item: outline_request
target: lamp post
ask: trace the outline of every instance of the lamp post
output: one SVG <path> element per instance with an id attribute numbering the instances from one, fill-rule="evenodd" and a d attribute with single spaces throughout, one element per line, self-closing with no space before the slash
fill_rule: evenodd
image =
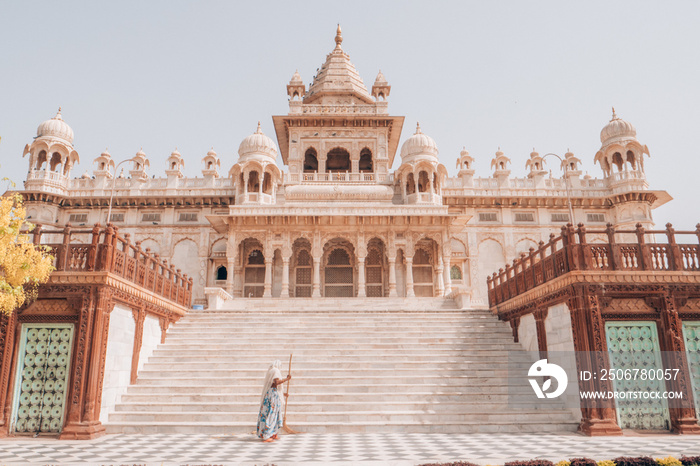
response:
<path id="1" fill-rule="evenodd" d="M 114 177 L 112 181 L 112 186 L 110 196 L 108 212 L 107 218 L 105 223 L 107 224 L 111 222 L 112 200 L 113 202 L 114 191 L 116 186 L 117 172 L 118 167 L 124 163 L 131 162 L 135 161 L 135 158 L 132 158 L 121 161 L 115 167 Z"/>
<path id="2" fill-rule="evenodd" d="M 568 166 L 563 158 L 558 155 L 553 153 L 547 153 L 542 157 L 543 161 L 547 156 L 553 156 L 557 158 L 561 163 L 560 167 L 563 167 L 564 181 L 566 190 L 570 220 L 573 225 L 576 225 L 573 211 L 570 190 L 568 176 Z"/>

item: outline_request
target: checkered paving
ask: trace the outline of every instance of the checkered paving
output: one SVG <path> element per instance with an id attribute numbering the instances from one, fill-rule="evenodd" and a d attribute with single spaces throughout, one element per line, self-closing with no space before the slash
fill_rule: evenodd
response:
<path id="1" fill-rule="evenodd" d="M 586 437 L 573 434 L 405 434 L 391 433 L 387 434 L 309 434 L 287 435 L 272 443 L 263 443 L 251 434 L 213 436 L 182 434 L 134 435 L 121 434 L 105 436 L 92 441 L 61 441 L 43 438 L 36 439 L 13 437 L 0 440 L 0 465 L 20 464 L 25 465 L 63 464 L 74 465 L 165 465 L 196 464 L 236 465 L 353 464 L 370 464 L 412 465 L 428 462 L 469 461 L 484 464 L 496 464 L 511 460 L 541 458 L 556 460 L 585 456 L 598 460 L 624 455 L 647 455 L 655 457 L 690 455 L 700 455 L 700 438 L 692 436 L 648 435 L 616 437 Z"/>

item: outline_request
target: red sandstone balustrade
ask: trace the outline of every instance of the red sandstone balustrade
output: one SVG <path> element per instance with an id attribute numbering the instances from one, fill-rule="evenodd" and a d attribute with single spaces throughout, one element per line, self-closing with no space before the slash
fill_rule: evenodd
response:
<path id="1" fill-rule="evenodd" d="M 548 243 L 540 242 L 537 249 L 532 248 L 499 271 L 487 278 L 489 305 L 499 304 L 571 271 L 578 270 L 623 271 L 682 271 L 700 272 L 700 224 L 696 225 L 696 231 L 675 231 L 671 224 L 667 224 L 665 230 L 645 230 L 641 224 L 637 224 L 635 230 L 616 230 L 610 223 L 604 230 L 588 230 L 582 223 L 576 228 L 569 224 L 562 227 L 560 236 L 551 235 Z M 676 240 L 679 235 L 693 235 L 697 244 L 678 244 Z M 632 243 L 618 241 L 618 237 L 628 238 L 633 237 L 637 239 Z M 655 238 L 661 235 L 665 236 L 667 243 L 658 243 Z M 592 235 L 598 242 L 590 243 L 586 240 Z"/>
<path id="2" fill-rule="evenodd" d="M 38 224 L 33 231 L 33 244 L 42 244 L 42 236 L 47 235 L 56 236 L 61 234 L 61 242 L 47 243 L 55 259 L 54 264 L 56 271 L 82 272 L 101 271 L 110 272 L 152 292 L 186 307 L 190 307 L 192 292 L 192 279 L 181 273 L 181 269 L 176 269 L 148 250 L 142 250 L 139 242 L 132 244 L 128 233 L 120 237 L 118 228 L 109 223 L 106 228 L 101 228 L 99 224 L 91 229 L 73 229 L 69 223 L 64 228 L 50 230 Z M 78 236 L 92 235 L 89 243 L 81 243 L 71 240 Z"/>

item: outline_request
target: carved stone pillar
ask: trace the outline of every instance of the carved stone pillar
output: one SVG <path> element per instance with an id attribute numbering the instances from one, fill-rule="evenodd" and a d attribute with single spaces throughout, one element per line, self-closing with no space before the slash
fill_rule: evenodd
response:
<path id="1" fill-rule="evenodd" d="M 594 287 L 574 286 L 574 295 L 567 301 L 571 316 L 572 328 L 577 367 L 578 371 L 584 370 L 599 374 L 603 368 L 609 368 L 607 348 L 604 324 L 597 296 Z M 622 435 L 622 431 L 617 422 L 614 400 L 582 400 L 582 420 L 578 430 L 587 435 Z M 608 381 L 583 381 L 579 379 L 579 388 L 583 391 L 612 391 L 612 383 Z"/>
<path id="2" fill-rule="evenodd" d="M 265 257 L 265 267 L 264 284 L 264 288 L 263 297 L 267 298 L 271 297 L 272 275 L 272 254 L 267 254 Z"/>
<path id="3" fill-rule="evenodd" d="M 405 260 L 406 260 L 406 297 L 415 297 L 413 277 L 413 272 L 412 268 L 413 258 L 407 256 Z"/>
<path id="4" fill-rule="evenodd" d="M 321 258 L 314 256 L 313 260 L 313 264 L 314 268 L 313 274 L 312 297 L 317 298 L 321 297 L 320 288 L 320 268 Z"/>
<path id="5" fill-rule="evenodd" d="M 8 399 L 7 392 L 10 384 L 12 360 L 16 330 L 17 314 L 17 310 L 9 315 L 0 312 L 0 375 L 0 437 L 5 437 L 8 433 L 11 411 L 11 403 L 5 403 Z"/>
<path id="6" fill-rule="evenodd" d="M 445 286 L 444 297 L 448 297 L 452 294 L 451 273 L 450 261 L 449 256 L 445 259 L 444 272 L 443 274 L 444 278 Z"/>
<path id="7" fill-rule="evenodd" d="M 99 419 L 104 372 L 110 313 L 114 304 L 111 298 L 111 291 L 105 287 L 100 287 L 95 294 L 95 299 L 90 300 L 86 305 L 89 314 L 95 315 L 92 325 L 85 328 L 81 326 L 80 332 L 85 331 L 87 342 L 82 353 L 79 348 L 75 358 L 77 366 L 73 375 L 74 382 L 71 391 L 67 422 L 59 438 L 64 439 L 92 439 L 105 433 L 105 427 L 100 423 Z"/>
<path id="8" fill-rule="evenodd" d="M 668 402 L 672 431 L 681 434 L 700 434 L 700 428 L 694 406 L 693 398 L 694 394 L 690 381 L 691 377 L 686 355 L 685 345 L 682 330 L 682 322 L 678 314 L 676 302 L 672 294 L 668 292 L 654 303 L 661 314 L 661 334 L 662 344 L 661 348 L 665 357 L 663 362 L 665 369 L 679 369 L 676 379 L 665 382 L 667 390 L 677 392 L 683 392 L 683 400 L 669 399 Z"/>
<path id="9" fill-rule="evenodd" d="M 534 311 L 534 316 L 536 324 L 536 328 L 538 347 L 540 359 L 547 359 L 547 342 L 546 333 L 545 322 L 548 312 L 548 308 L 542 308 Z"/>
<path id="10" fill-rule="evenodd" d="M 227 292 L 232 296 L 234 295 L 234 288 L 235 266 L 235 258 L 231 257 L 227 257 L 227 280 L 226 284 L 227 288 Z"/>
<path id="11" fill-rule="evenodd" d="M 146 313 L 144 307 L 139 309 L 132 309 L 132 314 L 135 321 L 135 329 L 134 342 L 132 354 L 132 358 L 130 378 L 130 383 L 132 384 L 136 383 L 139 362 L 139 358 L 142 345 L 144 323 L 145 321 Z"/>
<path id="12" fill-rule="evenodd" d="M 290 284 L 290 257 L 283 257 L 283 271 L 282 276 L 281 297 L 285 298 L 290 296 L 289 290 Z"/>
<path id="13" fill-rule="evenodd" d="M 357 297 L 366 297 L 366 291 L 365 268 L 365 257 L 357 256 L 358 274 L 358 290 Z"/>
<path id="14" fill-rule="evenodd" d="M 444 285 L 444 264 L 442 256 L 439 256 L 438 260 L 438 264 L 436 272 L 437 274 L 437 296 L 443 296 L 445 288 Z"/>
<path id="15" fill-rule="evenodd" d="M 395 257 L 389 257 L 388 261 L 389 263 L 389 297 L 398 297 L 397 291 L 396 276 L 396 261 Z"/>

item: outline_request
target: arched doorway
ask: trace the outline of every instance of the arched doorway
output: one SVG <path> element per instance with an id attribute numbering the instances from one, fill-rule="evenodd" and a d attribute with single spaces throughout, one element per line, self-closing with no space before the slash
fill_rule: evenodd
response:
<path id="1" fill-rule="evenodd" d="M 354 248 L 348 241 L 340 239 L 329 241 L 324 248 L 324 297 L 353 297 L 355 294 L 354 279 Z"/>
<path id="2" fill-rule="evenodd" d="M 349 172 L 351 169 L 350 156 L 348 151 L 339 147 L 330 150 L 327 154 L 326 167 L 326 171 L 331 172 Z"/>
<path id="3" fill-rule="evenodd" d="M 416 246 L 412 269 L 413 273 L 414 287 L 414 292 L 416 297 L 434 297 L 434 279 L 433 275 L 434 265 L 434 260 L 436 249 L 436 244 L 434 240 L 428 239 L 422 239 Z"/>
<path id="4" fill-rule="evenodd" d="M 384 261 L 385 255 L 384 242 L 377 238 L 374 238 L 368 242 L 368 252 L 365 261 L 365 277 L 366 293 L 367 297 L 385 297 L 385 292 L 384 286 L 385 284 L 385 266 Z"/>
<path id="5" fill-rule="evenodd" d="M 262 249 L 262 245 L 256 240 L 246 240 L 244 243 L 244 278 L 243 297 L 262 297 L 264 293 L 265 267 L 265 260 Z"/>
<path id="6" fill-rule="evenodd" d="M 297 297 L 312 297 L 312 288 L 313 264 L 312 257 L 310 253 L 310 244 L 308 240 L 304 239 L 298 239 L 294 242 L 293 249 L 293 259 L 292 263 L 293 277 L 293 283 L 292 296 Z"/>

